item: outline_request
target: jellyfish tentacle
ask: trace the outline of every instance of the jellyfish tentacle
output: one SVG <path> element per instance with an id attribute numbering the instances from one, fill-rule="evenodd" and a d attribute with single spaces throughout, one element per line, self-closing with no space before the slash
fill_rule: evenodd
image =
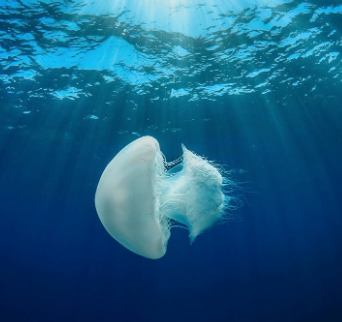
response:
<path id="1" fill-rule="evenodd" d="M 172 161 L 168 162 L 167 163 L 165 159 L 165 167 L 166 171 L 168 171 L 174 167 L 182 163 L 183 161 L 183 155 L 178 158 Z"/>

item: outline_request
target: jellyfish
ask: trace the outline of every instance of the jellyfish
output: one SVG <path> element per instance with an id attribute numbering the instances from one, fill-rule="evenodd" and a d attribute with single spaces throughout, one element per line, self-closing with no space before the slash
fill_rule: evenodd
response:
<path id="1" fill-rule="evenodd" d="M 109 234 L 122 245 L 131 251 L 141 256 L 151 259 L 159 259 L 166 254 L 171 227 L 182 227 L 188 229 L 191 244 L 198 235 L 223 219 L 228 198 L 223 194 L 224 178 L 218 169 L 212 163 L 190 151 L 182 144 L 183 156 L 173 162 L 167 163 L 157 140 L 150 136 L 144 136 L 135 140 L 122 149 L 111 161 L 105 169 L 99 181 L 95 196 L 95 207 L 101 222 Z"/>

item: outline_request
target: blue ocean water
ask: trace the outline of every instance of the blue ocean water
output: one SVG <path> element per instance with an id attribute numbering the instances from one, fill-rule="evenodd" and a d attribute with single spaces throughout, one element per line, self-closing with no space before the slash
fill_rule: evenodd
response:
<path id="1" fill-rule="evenodd" d="M 342 1 L 254 0 L 139 0 L 59 0 L 0 0 L 0 322 L 125 321 L 336 322 L 342 322 L 342 107 Z M 94 209 L 94 195 L 98 181 L 106 165 L 121 148 L 143 134 L 157 138 L 167 159 L 172 160 L 180 156 L 182 142 L 189 149 L 225 167 L 242 188 L 237 192 L 245 203 L 233 213 L 234 220 L 206 231 L 190 246 L 187 230 L 173 229 L 166 256 L 154 262 L 129 252 L 107 234 Z"/>

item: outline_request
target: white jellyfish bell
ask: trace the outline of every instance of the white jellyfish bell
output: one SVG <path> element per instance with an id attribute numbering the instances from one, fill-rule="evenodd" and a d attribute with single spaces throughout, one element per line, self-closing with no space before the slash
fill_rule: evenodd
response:
<path id="1" fill-rule="evenodd" d="M 121 150 L 108 165 L 105 169 L 100 179 L 95 196 L 95 204 L 97 212 L 102 223 L 110 235 L 125 247 L 136 254 L 152 259 L 158 259 L 165 255 L 171 227 L 181 225 L 188 229 L 191 242 L 202 232 L 223 219 L 224 208 L 229 206 L 229 199 L 223 193 L 224 179 L 221 174 L 211 163 L 182 146 L 183 156 L 172 163 L 166 163 L 157 140 L 149 136 L 145 136 L 134 141 Z M 180 171 L 174 172 L 180 167 Z"/>

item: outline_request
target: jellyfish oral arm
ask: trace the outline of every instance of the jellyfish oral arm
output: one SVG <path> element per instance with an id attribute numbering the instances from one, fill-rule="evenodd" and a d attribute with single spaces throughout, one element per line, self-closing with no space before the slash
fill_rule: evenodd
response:
<path id="1" fill-rule="evenodd" d="M 181 171 L 167 179 L 165 184 L 160 187 L 161 192 L 161 204 L 160 211 L 170 218 L 186 226 L 189 230 L 189 236 L 192 241 L 202 232 L 210 227 L 222 217 L 223 213 L 224 200 L 225 198 L 222 189 L 223 179 L 219 171 L 211 164 L 206 160 L 188 150 L 183 145 L 183 167 Z"/>

